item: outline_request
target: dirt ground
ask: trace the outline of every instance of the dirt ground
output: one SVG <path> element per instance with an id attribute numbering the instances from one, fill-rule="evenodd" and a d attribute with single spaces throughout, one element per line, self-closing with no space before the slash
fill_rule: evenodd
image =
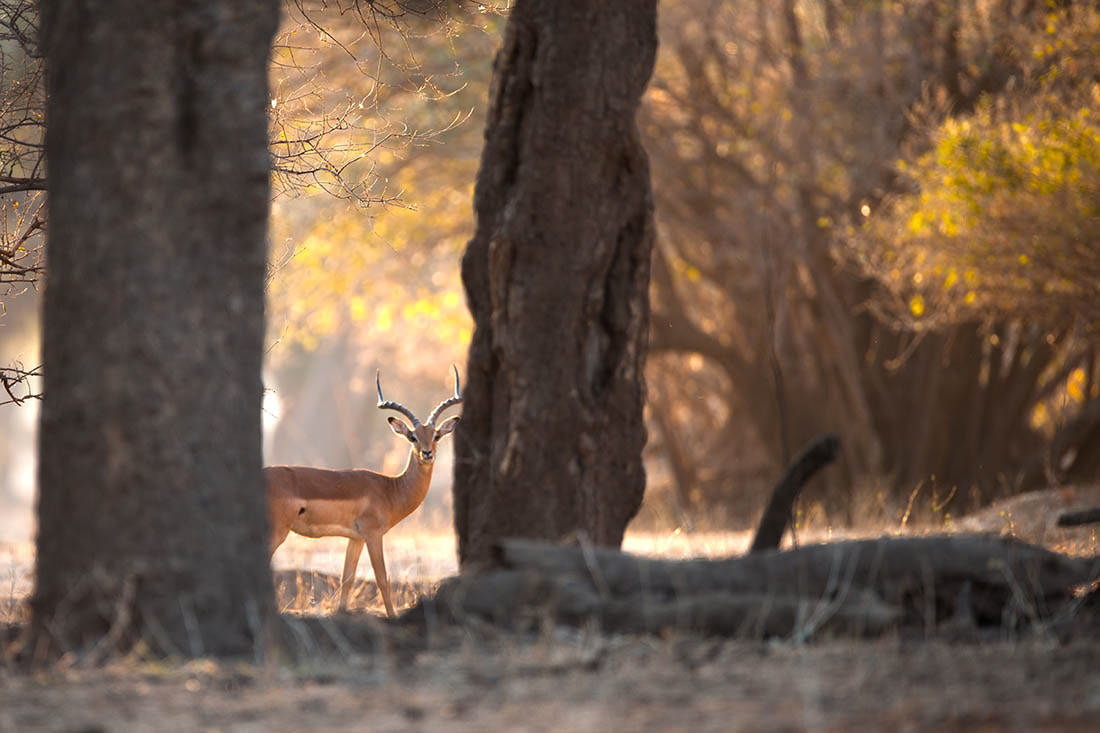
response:
<path id="1" fill-rule="evenodd" d="M 690 639 L 607 638 L 562 628 L 544 638 L 471 641 L 421 653 L 409 661 L 391 657 L 261 668 L 221 668 L 203 661 L 176 669 L 122 662 L 104 670 L 60 672 L 35 678 L 0 672 L 0 731 L 299 731 L 303 730 L 654 731 L 755 731 L 942 730 L 1095 731 L 1100 717 L 1100 646 L 1065 647 L 1041 640 L 960 646 L 935 642 L 886 640 L 869 643 L 824 643 L 806 647 Z"/>
<path id="2" fill-rule="evenodd" d="M 419 652 L 392 649 L 361 657 L 348 651 L 333 657 L 245 666 L 196 661 L 182 667 L 130 659 L 99 669 L 60 669 L 29 677 L 0 662 L 0 732 L 393 730 L 548 731 L 760 731 L 937 730 L 1100 731 L 1100 642 L 1063 644 L 1040 633 L 1023 639 L 961 644 L 935 639 L 890 637 L 873 641 L 830 640 L 801 645 L 789 641 L 755 642 L 675 636 L 661 638 L 605 635 L 594 630 L 557 627 L 519 636 L 479 627 L 437 632 Z M 1098 554 L 1093 530 L 1069 533 L 1051 528 L 1059 508 L 1093 497 L 1062 493 L 997 507 L 959 523 L 970 531 L 1003 531 L 1081 554 Z M 317 545 L 301 541 L 277 556 L 283 609 L 301 613 L 331 614 L 332 595 L 322 581 L 343 556 L 341 544 Z M 402 536 L 396 531 L 386 544 L 404 606 L 453 569 L 453 537 Z M 632 537 L 627 545 L 634 551 L 668 556 L 719 555 L 742 549 L 748 537 L 671 534 Z M 29 590 L 32 556 L 27 546 L 0 547 L 0 623 L 21 621 L 20 602 Z M 373 583 L 361 583 L 358 615 L 378 610 Z M 292 567 L 308 567 L 320 572 L 294 574 Z"/>

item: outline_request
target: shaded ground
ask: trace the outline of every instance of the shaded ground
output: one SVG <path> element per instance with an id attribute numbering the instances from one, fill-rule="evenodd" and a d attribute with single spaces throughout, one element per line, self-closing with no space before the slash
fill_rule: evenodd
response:
<path id="1" fill-rule="evenodd" d="M 827 641 L 808 645 L 701 639 L 687 636 L 645 637 L 604 635 L 588 629 L 551 628 L 518 637 L 478 625 L 435 631 L 406 645 L 362 609 L 351 615 L 369 643 L 346 643 L 340 628 L 348 620 L 300 622 L 296 634 L 331 651 L 329 657 L 272 663 L 261 668 L 197 662 L 180 668 L 130 659 L 101 670 L 57 670 L 48 675 L 23 676 L 0 664 L 0 731 L 72 731 L 527 730 L 533 731 L 732 730 L 1020 730 L 1100 730 L 1100 643 L 1091 641 L 1062 645 L 1040 633 L 1024 639 L 975 644 L 892 637 L 869 642 Z M 1078 554 L 1097 554 L 1096 532 L 1088 529 L 1068 531 L 1052 528 L 1058 511 L 1092 499 L 1092 492 L 1063 491 L 1027 496 L 957 523 L 967 530 L 1006 532 Z M 319 545 L 302 540 L 277 558 L 281 607 L 292 613 L 331 613 L 343 544 Z M 403 535 L 397 530 L 386 542 L 400 606 L 433 589 L 453 561 L 453 537 Z M 748 535 L 668 535 L 633 536 L 627 544 L 634 551 L 671 557 L 726 554 L 744 549 Z M 0 623 L 21 621 L 18 599 L 29 591 L 31 554 L 24 546 L 0 548 Z M 380 605 L 367 568 L 361 568 L 354 608 L 376 610 Z M 298 573 L 288 568 L 304 566 L 322 571 Z M 354 650 L 368 646 L 379 650 L 363 656 Z"/>
<path id="2" fill-rule="evenodd" d="M 1094 731 L 1100 708 L 1100 648 L 1094 645 L 1068 648 L 1037 641 L 956 647 L 937 643 L 828 643 L 806 648 L 683 639 L 607 638 L 560 630 L 541 639 L 466 640 L 404 660 L 400 656 L 233 671 L 198 662 L 178 671 L 132 664 L 34 679 L 0 672 L 0 731 L 230 730 L 234 731 L 361 730 L 520 730 L 543 731 L 662 730 L 1038 730 Z"/>

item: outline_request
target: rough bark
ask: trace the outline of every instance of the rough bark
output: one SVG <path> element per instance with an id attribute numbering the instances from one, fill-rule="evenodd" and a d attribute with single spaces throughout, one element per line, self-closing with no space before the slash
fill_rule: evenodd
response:
<path id="1" fill-rule="evenodd" d="M 141 638 L 154 650 L 179 656 L 251 654 L 260 648 L 264 625 L 274 611 L 261 471 L 261 373 L 266 223 L 269 195 L 269 160 L 266 147 L 267 55 L 279 15 L 277 0 L 195 0 L 185 3 L 134 0 L 111 3 L 42 2 L 43 45 L 48 67 L 47 148 L 50 222 L 43 332 L 45 391 L 41 420 L 36 584 L 32 603 L 31 656 L 121 648 Z"/>
<path id="2" fill-rule="evenodd" d="M 589 546 L 564 547 L 526 541 L 502 541 L 496 549 L 496 568 L 445 582 L 435 599 L 426 601 L 408 618 L 477 618 L 510 626 L 539 623 L 547 618 L 581 625 L 595 619 L 605 631 L 652 632 L 673 629 L 719 635 L 807 638 L 823 632 L 875 634 L 894 629 L 924 633 L 964 631 L 976 639 L 1039 625 L 1071 629 L 1081 611 L 1078 593 L 1098 576 L 1097 559 L 1065 556 L 1012 539 L 980 535 L 955 535 L 863 540 L 807 546 L 788 551 L 766 551 L 728 559 L 676 561 L 640 557 Z"/>
<path id="3" fill-rule="evenodd" d="M 647 160 L 636 129 L 635 112 L 653 67 L 656 47 L 656 14 L 654 2 L 522 0 L 514 8 L 496 61 L 485 147 L 475 195 L 477 228 L 463 259 L 462 275 L 475 326 L 469 357 L 464 416 L 456 437 L 455 510 L 462 566 L 487 559 L 492 541 L 502 535 L 554 539 L 579 530 L 599 545 L 618 546 L 625 527 L 640 505 L 645 482 L 641 454 L 645 442 L 643 373 L 649 318 L 648 288 L 654 229 Z"/>

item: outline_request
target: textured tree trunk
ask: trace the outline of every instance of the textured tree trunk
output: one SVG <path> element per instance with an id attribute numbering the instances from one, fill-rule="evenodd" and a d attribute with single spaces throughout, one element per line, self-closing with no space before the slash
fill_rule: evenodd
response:
<path id="1" fill-rule="evenodd" d="M 46 143 L 50 194 L 49 273 L 43 316 L 45 395 L 41 417 L 36 589 L 32 603 L 32 656 L 122 648 L 140 639 L 161 652 L 184 656 L 253 654 L 274 609 L 261 469 L 261 364 L 269 158 L 266 147 L 266 58 L 278 20 L 278 0 L 89 3 L 54 1 L 41 3 L 43 43 L 49 69 Z"/>
<path id="2" fill-rule="evenodd" d="M 509 536 L 555 539 L 581 529 L 597 544 L 617 546 L 641 502 L 645 480 L 641 454 L 645 442 L 643 368 L 647 349 L 649 272 L 654 233 L 648 166 L 635 123 L 635 112 L 653 67 L 656 49 L 656 2 L 521 0 L 513 9 L 502 48 L 496 58 L 486 141 L 474 199 L 478 226 L 463 259 L 463 281 L 476 326 L 469 356 L 464 415 L 456 440 L 455 507 L 461 564 L 485 560 L 494 537 Z"/>

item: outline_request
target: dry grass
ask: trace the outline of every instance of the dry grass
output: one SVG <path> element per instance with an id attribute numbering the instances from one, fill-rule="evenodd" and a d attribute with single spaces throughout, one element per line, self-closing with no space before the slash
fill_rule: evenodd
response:
<path id="1" fill-rule="evenodd" d="M 823 525 L 804 529 L 785 539 L 785 546 L 880 536 L 884 534 L 916 534 L 932 531 L 986 532 L 1009 535 L 1071 555 L 1100 555 L 1100 531 L 1097 527 L 1057 528 L 1056 519 L 1063 512 L 1100 505 L 1100 487 L 1065 487 L 1032 492 L 998 503 L 973 515 L 934 529 L 873 526 L 839 531 Z M 273 562 L 281 582 L 280 605 L 284 611 L 326 615 L 335 611 L 338 592 L 336 581 L 342 569 L 346 540 L 334 538 L 314 540 L 292 535 L 277 552 Z M 398 612 L 413 605 L 421 595 L 433 592 L 442 579 L 457 572 L 454 532 L 441 528 L 403 530 L 400 526 L 386 537 L 386 560 Z M 667 531 L 628 531 L 623 544 L 624 551 L 645 556 L 684 559 L 700 557 L 717 558 L 744 553 L 752 539 L 752 532 L 687 532 L 675 529 Z M 360 563 L 349 606 L 378 614 L 385 613 L 366 557 Z M 297 568 L 314 572 L 292 573 Z"/>
<path id="2" fill-rule="evenodd" d="M 949 524 L 947 530 L 1007 534 L 1063 552 L 1078 555 L 1100 555 L 1100 530 L 1096 526 L 1070 529 L 1056 527 L 1056 517 L 1063 512 L 1100 504 L 1100 486 L 1068 487 L 1032 492 L 998 503 L 982 511 Z M 291 534 L 273 557 L 280 611 L 324 616 L 335 612 L 338 598 L 337 580 L 342 570 L 346 540 L 339 538 L 311 539 Z M 398 612 L 412 606 L 422 595 L 432 593 L 441 580 L 457 572 L 456 537 L 446 526 L 412 525 L 399 527 L 385 537 L 387 568 Z M 668 531 L 629 531 L 624 540 L 623 550 L 636 554 L 675 559 L 730 556 L 745 552 L 751 540 L 752 532 L 687 532 L 675 529 Z M 25 601 L 33 581 L 33 544 L 27 543 L 0 545 L 0 623 L 19 623 L 25 620 Z M 352 609 L 385 614 L 366 554 L 360 560 L 349 603 Z M 880 526 L 841 531 L 822 526 L 799 531 L 794 541 L 799 544 L 923 531 Z"/>
<path id="3" fill-rule="evenodd" d="M 0 731 L 271 731 L 338 730 L 676 731 L 1019 730 L 1093 731 L 1100 708 L 1100 673 L 1096 671 L 1097 646 L 1061 647 L 1044 642 L 951 645 L 940 642 L 913 644 L 891 639 L 867 643 L 757 644 L 688 638 L 609 637 L 586 630 L 557 628 L 531 639 L 472 637 L 465 643 L 427 650 L 411 658 L 388 654 L 307 664 L 242 667 L 201 660 L 178 666 L 120 660 L 103 669 L 67 669 L 36 677 L 0 672 Z"/>
<path id="4" fill-rule="evenodd" d="M 313 540 L 292 534 L 273 556 L 280 611 L 307 614 L 330 614 L 335 612 L 338 599 L 338 579 L 342 571 L 346 541 L 335 537 Z M 390 578 L 395 608 L 399 613 L 411 606 L 423 595 L 433 593 L 442 579 L 457 573 L 456 538 L 453 531 L 435 528 L 403 531 L 399 527 L 385 537 L 386 569 Z M 668 532 L 629 532 L 624 540 L 624 551 L 642 555 L 680 559 L 699 557 L 719 557 L 743 553 L 752 537 L 750 532 L 706 532 L 690 533 L 673 530 Z M 348 607 L 381 615 L 385 611 L 366 555 L 360 560 Z"/>
<path id="5" fill-rule="evenodd" d="M 30 594 L 33 582 L 33 544 L 23 543 L 0 545 L 0 624 L 24 623 L 27 619 L 25 600 Z"/>
<path id="6" fill-rule="evenodd" d="M 338 580 L 342 571 L 347 540 L 337 538 L 311 539 L 292 534 L 276 552 L 272 560 L 276 575 L 277 601 L 282 612 L 329 615 L 335 612 L 339 596 Z M 394 605 L 398 613 L 414 604 L 421 595 L 433 592 L 442 579 L 457 572 L 456 546 L 453 532 L 423 530 L 406 532 L 396 530 L 385 537 L 385 552 L 387 572 L 390 579 Z M 349 608 L 384 615 L 384 608 L 365 552 L 357 569 L 356 581 L 349 596 Z"/>
<path id="7" fill-rule="evenodd" d="M 1100 555 L 1100 526 L 1095 525 L 1073 528 L 1058 527 L 1056 523 L 1058 515 L 1066 512 L 1100 506 L 1100 486 L 1068 486 L 1031 492 L 995 503 L 989 507 L 959 521 L 954 525 L 959 531 L 986 532 L 1009 535 L 1068 554 L 1079 555 Z"/>
<path id="8" fill-rule="evenodd" d="M 1100 708 L 1100 647 L 1090 641 L 1066 647 L 1044 640 L 961 646 L 935 641 L 916 644 L 891 637 L 871 642 L 769 643 L 702 639 L 674 634 L 660 638 L 605 635 L 591 628 L 546 627 L 524 638 L 478 627 L 460 629 L 415 654 L 394 650 L 241 667 L 200 660 L 179 666 L 128 657 L 97 669 L 66 668 L 33 678 L 0 668 L 0 731 L 143 731 L 451 730 L 526 730 L 530 731 L 675 730 L 1093 730 Z M 329 617 L 335 610 L 345 540 L 310 540 L 293 535 L 274 556 L 281 607 L 288 612 Z M 456 570 L 454 535 L 447 530 L 400 527 L 386 538 L 387 562 L 399 608 L 406 608 Z M 1081 554 L 1098 554 L 1097 534 L 1088 528 L 1069 532 L 1049 526 L 1064 505 L 1089 498 L 1057 492 L 1022 498 L 955 523 L 958 530 L 1007 532 Z M 629 532 L 624 545 L 629 552 L 673 558 L 718 557 L 745 551 L 750 532 L 672 532 Z M 0 624 L 26 620 L 20 603 L 30 591 L 33 556 L 30 544 L 0 547 Z M 353 608 L 381 615 L 382 606 L 364 556 L 352 598 Z M 798 543 L 842 538 L 827 528 L 799 533 Z M 882 535 L 898 529 L 877 527 L 842 537 Z M 333 632 L 312 626 L 319 637 Z"/>

